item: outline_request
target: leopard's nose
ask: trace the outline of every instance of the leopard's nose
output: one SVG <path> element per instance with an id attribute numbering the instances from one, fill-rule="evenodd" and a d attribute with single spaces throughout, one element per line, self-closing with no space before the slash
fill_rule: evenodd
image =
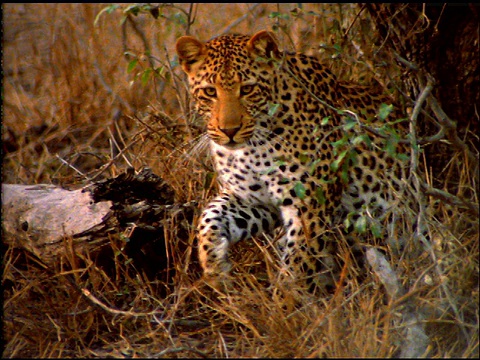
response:
<path id="1" fill-rule="evenodd" d="M 232 142 L 234 137 L 237 134 L 240 129 L 240 127 L 236 127 L 234 128 L 227 128 L 229 129 L 223 128 L 225 129 L 220 129 Z"/>

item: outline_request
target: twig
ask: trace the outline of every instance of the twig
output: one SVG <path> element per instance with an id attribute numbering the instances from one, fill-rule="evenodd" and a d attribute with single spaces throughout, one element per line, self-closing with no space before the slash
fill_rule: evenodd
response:
<path id="1" fill-rule="evenodd" d="M 200 356 L 200 357 L 205 358 L 209 357 L 208 355 L 196 349 L 188 347 L 180 347 L 176 348 L 172 348 L 166 349 L 158 353 L 152 355 L 154 356 L 152 357 L 159 358 L 167 354 L 188 351 Z"/>
<path id="2" fill-rule="evenodd" d="M 411 115 L 410 118 L 409 131 L 411 146 L 410 169 L 410 175 L 409 177 L 414 190 L 414 196 L 418 205 L 417 224 L 414 237 L 418 242 L 425 243 L 424 234 L 424 230 L 426 225 L 425 216 L 425 197 L 421 190 L 421 182 L 417 173 L 419 157 L 419 147 L 417 143 L 417 137 L 416 133 L 417 125 L 417 119 L 423 105 L 433 88 L 433 79 L 429 76 L 428 79 L 427 84 L 418 97 Z"/>
<path id="3" fill-rule="evenodd" d="M 478 217 L 480 214 L 480 210 L 479 206 L 466 201 L 454 195 L 442 190 L 435 188 L 423 183 L 422 186 L 424 191 L 426 195 L 429 195 L 440 199 L 451 205 L 467 209 L 470 212 Z"/>
<path id="4" fill-rule="evenodd" d="M 469 335 L 465 327 L 463 317 L 458 308 L 456 303 L 451 294 L 450 290 L 445 282 L 441 280 L 440 285 L 447 299 L 449 304 L 458 320 L 458 324 L 466 340 L 468 341 Z M 424 244 L 423 242 L 424 247 L 429 254 L 432 260 L 433 264 L 435 264 L 434 268 L 439 278 L 444 278 L 445 274 L 439 265 L 439 262 L 437 258 L 431 242 L 424 239 Z"/>
<path id="5" fill-rule="evenodd" d="M 366 252 L 366 257 L 369 263 L 376 275 L 377 275 L 384 286 L 387 292 L 387 294 L 391 300 L 396 299 L 406 293 L 399 283 L 398 277 L 382 254 L 373 248 L 369 248 Z"/>
<path id="6" fill-rule="evenodd" d="M 135 21 L 129 12 L 127 15 L 127 19 L 133 29 L 141 39 L 145 49 L 145 53 L 151 54 L 151 50 L 146 36 L 138 27 Z M 154 64 L 152 59 L 149 56 L 148 59 L 151 68 L 154 68 Z"/>
<path id="7" fill-rule="evenodd" d="M 359 17 L 360 15 L 366 7 L 366 4 L 363 4 L 361 8 L 345 32 L 344 37 L 345 38 L 347 38 L 349 32 Z"/>
<path id="8" fill-rule="evenodd" d="M 415 71 L 418 71 L 419 69 L 417 65 L 411 62 L 410 62 L 402 57 L 396 52 L 392 53 L 394 54 L 395 59 L 408 68 Z"/>
<path id="9" fill-rule="evenodd" d="M 97 61 L 98 60 L 94 60 L 94 66 L 97 72 L 98 76 L 99 79 L 102 84 L 107 92 L 108 93 L 112 95 L 113 95 L 114 99 L 116 100 L 124 106 L 131 114 L 132 110 L 132 109 L 130 105 L 121 97 L 115 92 L 114 92 L 112 88 L 108 85 L 103 76 L 103 74 Z"/>
<path id="10" fill-rule="evenodd" d="M 479 162 L 478 155 L 476 156 L 472 153 L 468 147 L 458 136 L 456 129 L 457 127 L 455 122 L 448 117 L 440 106 L 437 101 L 433 96 L 429 96 L 427 102 L 437 118 L 440 124 L 446 128 L 447 134 L 450 140 L 455 147 L 460 150 L 465 152 L 469 160 L 475 163 Z"/>
<path id="11" fill-rule="evenodd" d="M 112 158 L 119 154 L 121 149 L 116 139 L 114 134 L 111 129 L 111 127 L 108 127 L 108 130 L 110 137 L 112 152 L 111 150 L 112 155 Z M 124 153 L 122 151 L 121 155 L 129 167 L 134 167 Z M 116 126 L 115 128 L 118 133 L 118 129 Z M 115 125 L 117 126 L 117 124 L 115 121 Z"/>
<path id="12" fill-rule="evenodd" d="M 232 28 L 233 28 L 243 21 L 249 16 L 251 12 L 255 10 L 262 3 L 253 3 L 248 9 L 245 13 L 245 14 L 238 18 L 234 21 L 225 27 L 220 31 L 219 32 L 220 36 L 230 32 Z"/>
<path id="13" fill-rule="evenodd" d="M 90 181 L 92 181 L 102 174 L 105 171 L 120 157 L 121 157 L 123 153 L 139 141 L 140 140 L 136 139 L 129 144 L 127 146 L 120 150 L 118 154 L 108 162 L 106 164 L 102 165 L 97 174 L 90 178 Z M 90 186 L 91 185 L 87 185 L 86 187 Z"/>
<path id="14" fill-rule="evenodd" d="M 191 24 L 192 26 L 195 21 L 196 15 L 198 7 L 198 4 L 192 3 L 190 3 L 189 9 L 187 15 L 187 26 L 185 31 L 186 35 L 190 35 L 190 30 Z"/>
<path id="15" fill-rule="evenodd" d="M 428 350 L 429 338 L 425 333 L 423 324 L 420 317 L 419 312 L 415 308 L 410 297 L 401 303 L 404 305 L 400 312 L 402 316 L 401 323 L 405 328 L 404 337 L 399 358 L 409 358 L 425 356 Z M 375 248 L 371 248 L 366 251 L 366 257 L 373 271 L 378 277 L 384 286 L 390 299 L 391 303 L 405 294 L 405 290 L 401 285 L 396 274 L 392 269 L 390 265 L 383 255 Z"/>
<path id="16" fill-rule="evenodd" d="M 78 169 L 76 167 L 69 163 L 58 155 L 59 154 L 55 154 L 56 158 L 60 160 L 61 162 L 69 167 L 75 171 L 87 180 L 90 181 L 92 180 L 85 174 Z"/>
<path id="17" fill-rule="evenodd" d="M 476 164 L 478 163 L 478 158 L 472 153 L 468 147 L 458 136 L 456 129 L 456 125 L 443 111 L 436 100 L 431 93 L 433 86 L 433 79 L 427 75 L 427 84 L 415 103 L 415 106 L 411 116 L 410 134 L 416 134 L 416 121 L 425 99 L 435 114 L 441 126 L 441 128 L 438 133 L 428 138 L 415 140 L 416 145 L 439 140 L 443 138 L 445 133 L 450 134 L 450 138 L 452 142 L 457 148 L 466 153 L 469 160 Z M 419 180 L 417 176 L 415 176 L 418 182 L 416 189 L 419 194 L 419 184 L 426 191 L 425 194 L 440 198 L 455 206 L 466 208 L 477 216 L 480 214 L 479 206 L 468 202 L 456 196 L 441 190 L 432 187 Z M 301 87 L 322 104 L 335 111 L 341 111 L 315 96 L 290 69 L 286 67 L 287 72 L 294 77 Z M 371 127 L 361 123 L 360 126 L 366 131 L 382 138 L 388 137 Z M 416 163 L 411 164 L 411 169 L 416 171 L 418 163 L 418 156 L 412 156 L 411 162 L 417 159 Z M 398 143 L 411 143 L 412 139 L 400 139 Z M 421 230 L 420 225 L 416 229 Z"/>
<path id="18" fill-rule="evenodd" d="M 135 317 L 150 317 L 155 320 L 155 323 L 160 324 L 172 324 L 184 326 L 202 326 L 206 327 L 211 325 L 210 322 L 184 319 L 168 320 L 170 319 L 159 319 L 156 317 L 165 318 L 165 310 L 156 310 L 148 312 L 139 312 L 119 310 L 111 307 L 107 305 L 102 302 L 92 294 L 89 290 L 85 288 L 81 288 L 80 290 L 83 295 L 92 303 L 108 313 L 117 316 L 123 316 L 128 318 Z"/>
<path id="19" fill-rule="evenodd" d="M 60 344 L 62 342 L 62 338 L 61 333 L 62 335 L 62 330 L 61 326 L 58 325 L 52 318 L 48 313 L 45 313 L 45 314 L 51 322 L 55 328 L 57 333 L 57 339 Z"/>
<path id="20" fill-rule="evenodd" d="M 425 186 L 420 180 L 417 173 L 418 161 L 418 146 L 416 142 L 416 122 L 422 106 L 426 99 L 429 99 L 436 104 L 436 100 L 430 94 L 433 87 L 433 78 L 427 73 L 427 84 L 420 94 L 416 102 L 410 118 L 410 137 L 412 150 L 410 175 L 415 192 L 414 196 L 417 200 L 419 209 L 417 219 L 417 225 L 415 238 L 420 240 L 427 251 L 430 255 L 435 267 L 437 274 L 441 277 L 443 273 L 439 266 L 434 252 L 430 242 L 424 237 L 423 232 L 425 221 L 425 203 L 424 199 L 425 193 L 422 192 L 421 186 Z M 442 288 L 449 301 L 450 305 L 454 312 L 457 318 L 463 320 L 461 315 L 453 299 L 447 286 L 442 283 Z M 414 349 L 415 342 L 412 346 L 408 346 L 402 351 L 403 357 L 415 357 L 422 354 Z M 407 327 L 410 336 L 422 338 L 418 328 L 414 328 Z M 448 119 L 445 114 L 446 121 L 439 120 L 443 126 L 450 126 L 455 130 L 451 121 L 447 122 Z M 415 316 L 411 314 L 408 317 L 408 323 L 415 323 Z M 468 334 L 464 326 L 460 326 L 465 337 L 468 339 Z M 453 137 L 459 140 L 456 131 L 453 131 Z M 468 148 L 463 148 L 464 151 L 468 151 Z M 463 142 L 461 145 L 466 146 Z M 473 206 L 468 208 L 474 208 Z"/>
<path id="21" fill-rule="evenodd" d="M 187 115 L 186 106 L 184 101 L 182 101 L 181 93 L 179 89 L 179 85 L 177 81 L 178 77 L 175 73 L 172 67 L 172 63 L 170 60 L 166 47 L 164 45 L 164 50 L 166 57 L 166 62 L 168 70 L 170 73 L 173 80 L 175 94 L 179 103 L 181 110 L 182 113 L 185 114 L 185 119 L 187 119 Z M 192 136 L 191 131 L 187 126 L 187 129 L 190 136 Z M 188 95 L 189 94 L 187 90 L 187 97 Z M 185 88 L 188 89 L 188 87 Z"/>
<path id="22" fill-rule="evenodd" d="M 89 290 L 85 288 L 80 289 L 84 296 L 94 304 L 99 307 L 103 310 L 111 314 L 115 315 L 119 315 L 127 317 L 154 317 L 158 315 L 163 316 L 165 315 L 165 311 L 138 312 L 118 310 L 108 306 L 95 297 Z"/>

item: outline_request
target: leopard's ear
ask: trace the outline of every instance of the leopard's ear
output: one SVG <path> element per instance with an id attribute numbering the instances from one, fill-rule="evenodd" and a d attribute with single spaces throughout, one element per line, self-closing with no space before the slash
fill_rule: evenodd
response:
<path id="1" fill-rule="evenodd" d="M 271 32 L 265 30 L 258 32 L 252 36 L 247 45 L 247 47 L 251 54 L 255 57 L 262 57 L 260 58 L 279 60 L 280 58 L 280 53 L 275 35 Z"/>
<path id="2" fill-rule="evenodd" d="M 194 65 L 200 65 L 203 61 L 206 55 L 206 49 L 204 44 L 198 40 L 190 36 L 182 36 L 177 40 L 176 45 L 176 51 L 179 57 L 180 63 L 183 69 L 187 74 L 191 72 Z"/>

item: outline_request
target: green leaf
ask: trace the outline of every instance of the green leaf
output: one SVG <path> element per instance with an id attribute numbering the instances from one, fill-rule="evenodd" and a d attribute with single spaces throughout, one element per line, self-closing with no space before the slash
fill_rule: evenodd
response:
<path id="1" fill-rule="evenodd" d="M 348 166 L 357 164 L 358 160 L 357 162 L 358 153 L 354 149 L 350 149 L 348 156 Z"/>
<path id="2" fill-rule="evenodd" d="M 204 189 L 209 189 L 215 176 L 215 173 L 213 172 L 207 172 L 205 178 L 204 185 Z"/>
<path id="3" fill-rule="evenodd" d="M 285 165 L 286 163 L 286 159 L 282 158 L 276 158 L 278 159 L 274 159 L 275 164 L 278 166 Z"/>
<path id="4" fill-rule="evenodd" d="M 134 59 L 128 63 L 127 69 L 127 73 L 131 73 L 138 63 L 138 58 L 136 58 Z"/>
<path id="5" fill-rule="evenodd" d="M 137 4 L 133 4 L 135 5 L 130 5 L 125 8 L 123 12 L 126 13 L 131 13 L 135 16 L 137 16 L 141 9 L 140 8 Z"/>
<path id="6" fill-rule="evenodd" d="M 323 190 L 321 187 L 317 187 L 315 191 L 315 196 L 319 204 L 321 205 L 325 204 L 326 200 Z"/>
<path id="7" fill-rule="evenodd" d="M 375 224 L 372 224 L 370 229 L 372 233 L 375 238 L 381 238 L 382 236 L 382 232 L 380 226 Z"/>
<path id="8" fill-rule="evenodd" d="M 346 131 L 348 131 L 354 128 L 356 125 L 357 124 L 356 121 L 352 120 L 352 118 L 348 118 L 347 122 L 343 125 L 343 129 Z"/>
<path id="9" fill-rule="evenodd" d="M 350 162 L 346 161 L 344 163 L 343 161 L 342 167 L 341 178 L 344 183 L 347 184 L 349 179 L 349 163 Z"/>
<path id="10" fill-rule="evenodd" d="M 141 82 L 143 86 L 146 86 L 151 76 L 152 70 L 151 68 L 148 68 L 142 73 L 141 78 Z"/>
<path id="11" fill-rule="evenodd" d="M 300 182 L 297 182 L 294 187 L 294 190 L 298 198 L 302 199 L 301 200 L 305 199 L 306 194 L 306 190 L 304 184 Z"/>
<path id="12" fill-rule="evenodd" d="M 302 164 L 306 164 L 310 161 L 310 157 L 307 154 L 303 153 L 299 155 L 299 159 L 301 163 Z"/>
<path id="13" fill-rule="evenodd" d="M 269 18 L 273 18 L 271 19 L 278 18 L 287 20 L 289 19 L 289 15 L 288 14 L 284 14 L 280 12 L 272 12 L 269 14 Z"/>
<path id="14" fill-rule="evenodd" d="M 130 238 L 123 234 L 120 234 L 119 236 L 120 240 L 121 240 L 127 243 L 130 241 Z"/>
<path id="15" fill-rule="evenodd" d="M 268 115 L 271 116 L 275 115 L 275 114 L 280 106 L 280 104 L 276 103 L 278 104 L 269 104 L 269 106 Z"/>
<path id="16" fill-rule="evenodd" d="M 314 174 L 315 171 L 319 162 L 321 162 L 321 159 L 317 159 L 313 161 L 310 166 L 309 172 L 311 175 Z"/>
<path id="17" fill-rule="evenodd" d="M 365 233 L 367 228 L 367 220 L 365 216 L 360 216 L 356 221 L 354 225 L 355 230 L 360 233 Z"/>
<path id="18" fill-rule="evenodd" d="M 302 15 L 303 13 L 303 9 L 299 8 L 295 8 L 291 10 L 290 11 L 291 15 L 294 17 L 298 17 Z"/>
<path id="19" fill-rule="evenodd" d="M 155 73 L 161 77 L 165 78 L 165 68 L 164 66 L 160 66 L 160 67 L 155 68 Z"/>
<path id="20" fill-rule="evenodd" d="M 385 120 L 392 111 L 393 109 L 393 105 L 389 105 L 382 103 L 379 108 L 378 115 L 378 116 L 381 120 Z"/>
<path id="21" fill-rule="evenodd" d="M 333 176 L 329 179 L 326 178 L 326 175 L 320 179 L 320 182 L 326 184 L 332 184 L 336 182 L 337 181 L 337 177 L 335 176 Z"/>
<path id="22" fill-rule="evenodd" d="M 410 158 L 407 154 L 403 153 L 399 153 L 397 154 L 396 155 L 397 159 L 401 160 L 402 161 L 408 161 Z"/>
<path id="23" fill-rule="evenodd" d="M 399 136 L 396 134 L 391 134 L 389 138 L 387 139 L 386 140 L 386 145 L 385 150 L 389 155 L 394 156 L 395 156 L 396 152 L 396 148 L 398 144 L 399 140 Z"/>
<path id="24" fill-rule="evenodd" d="M 342 51 L 342 47 L 338 44 L 334 44 L 333 47 L 338 53 L 341 53 Z"/>
<path id="25" fill-rule="evenodd" d="M 347 154 L 348 152 L 348 150 L 344 150 L 339 154 L 335 160 L 331 163 L 330 167 L 332 171 L 337 171 L 339 168 L 341 163 Z"/>
<path id="26" fill-rule="evenodd" d="M 331 143 L 331 145 L 335 148 L 339 147 L 346 144 L 348 142 L 348 138 L 345 136 L 343 137 L 341 137 L 343 138 L 339 140 Z"/>
<path id="27" fill-rule="evenodd" d="M 271 166 L 271 167 L 265 170 L 262 170 L 260 173 L 260 174 L 265 175 L 269 175 L 273 173 L 277 170 L 277 167 L 275 166 Z"/>
<path id="28" fill-rule="evenodd" d="M 327 125 L 329 121 L 331 118 L 331 116 L 326 116 L 328 117 L 324 117 L 321 121 L 321 124 L 322 126 Z"/>
<path id="29" fill-rule="evenodd" d="M 364 143 L 369 147 L 371 146 L 372 142 L 370 138 L 367 134 L 363 134 L 358 136 L 357 136 L 352 139 L 352 144 L 355 146 L 361 144 L 359 143 Z"/>
<path id="30" fill-rule="evenodd" d="M 178 13 L 174 13 L 170 18 L 171 19 L 173 23 L 180 25 L 186 25 L 188 21 L 187 20 L 186 15 L 180 12 L 176 12 Z"/>
<path id="31" fill-rule="evenodd" d="M 100 11 L 95 18 L 94 23 L 94 27 L 98 23 L 100 16 L 104 13 L 110 14 L 114 11 L 120 7 L 121 6 L 117 4 L 114 4 L 107 6 Z"/>

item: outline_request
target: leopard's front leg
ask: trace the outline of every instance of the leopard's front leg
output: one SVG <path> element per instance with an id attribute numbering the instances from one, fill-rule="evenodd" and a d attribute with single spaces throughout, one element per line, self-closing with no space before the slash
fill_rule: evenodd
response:
<path id="1" fill-rule="evenodd" d="M 339 270 L 337 246 L 331 230 L 333 223 L 333 215 L 335 207 L 332 203 L 325 205 L 320 204 L 313 198 L 303 200 L 293 197 L 288 202 L 288 206 L 281 206 L 281 211 L 285 232 L 281 240 L 282 248 L 282 262 L 284 267 L 283 276 L 287 275 L 292 276 L 295 283 L 301 287 L 311 292 L 322 291 L 331 291 L 335 286 Z"/>
<path id="2" fill-rule="evenodd" d="M 235 195 L 224 192 L 220 194 L 209 203 L 204 209 L 199 222 L 198 233 L 198 250 L 200 263 L 204 271 L 204 275 L 208 281 L 214 284 L 227 278 L 231 265 L 228 259 L 228 251 L 231 245 L 237 242 L 264 232 L 269 232 L 279 225 L 279 215 L 275 209 L 261 204 L 254 204 Z"/>

